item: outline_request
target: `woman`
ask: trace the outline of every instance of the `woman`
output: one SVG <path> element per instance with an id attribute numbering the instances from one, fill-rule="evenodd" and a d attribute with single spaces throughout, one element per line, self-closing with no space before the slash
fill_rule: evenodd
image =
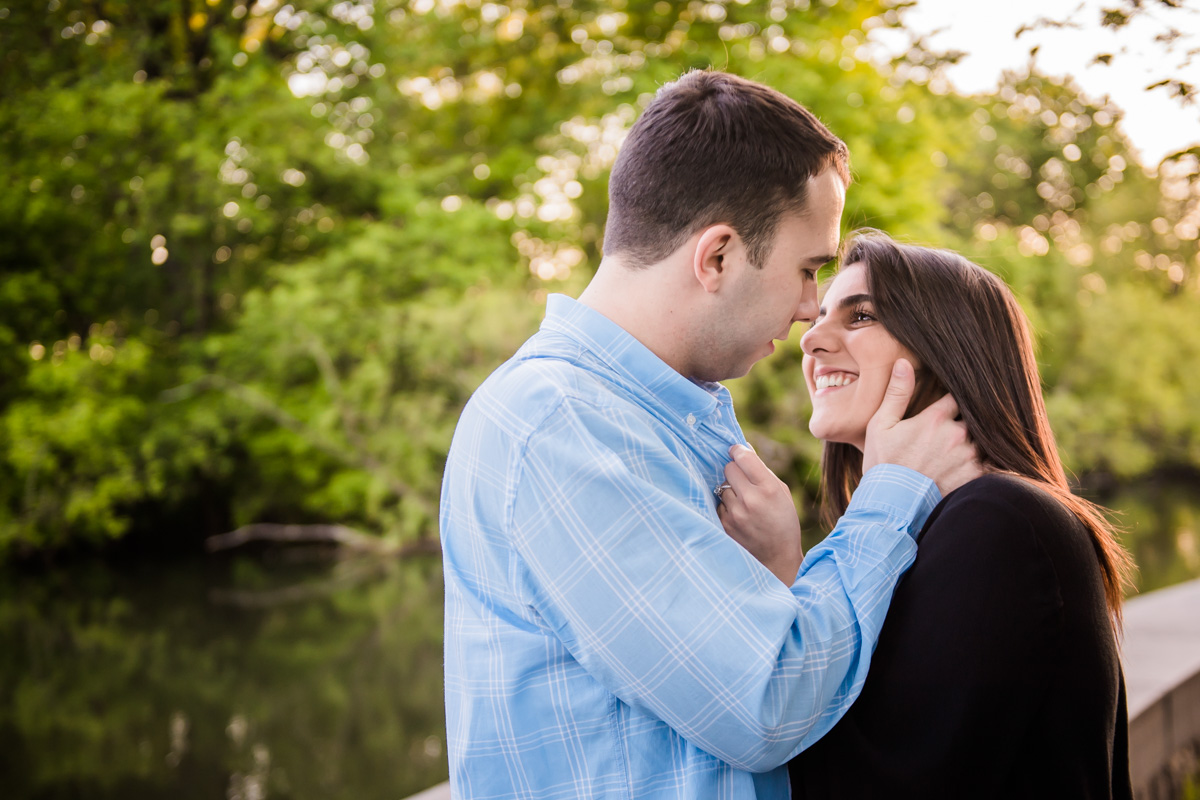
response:
<path id="1" fill-rule="evenodd" d="M 953 394 L 987 473 L 946 496 L 924 525 L 914 566 L 900 582 L 860 697 L 833 731 L 789 764 L 796 798 L 1028 798 L 1130 798 L 1124 687 L 1115 633 L 1130 562 L 1098 508 L 1071 492 L 1049 427 L 1027 323 L 1010 292 L 999 278 L 952 252 L 901 245 L 874 231 L 854 239 L 824 299 L 819 318 L 802 339 L 805 379 L 814 405 L 809 429 L 825 443 L 822 471 L 824 517 L 830 522 L 842 515 L 859 480 L 867 422 L 881 402 L 893 361 L 903 356 L 916 366 L 917 387 L 910 415 L 946 392 Z"/>

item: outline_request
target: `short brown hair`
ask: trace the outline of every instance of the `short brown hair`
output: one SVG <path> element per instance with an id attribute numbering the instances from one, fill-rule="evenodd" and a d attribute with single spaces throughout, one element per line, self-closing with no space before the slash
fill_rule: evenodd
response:
<path id="1" fill-rule="evenodd" d="M 694 233 L 712 224 L 725 223 L 736 229 L 745 242 L 751 263 L 760 267 L 770 251 L 778 221 L 785 212 L 804 213 L 808 180 L 832 165 L 844 183 L 849 184 L 848 148 L 804 107 L 772 88 L 726 73 L 710 70 L 690 72 L 662 87 L 633 126 L 612 169 L 609 186 L 610 204 L 604 240 L 604 253 L 622 255 L 631 267 L 644 267 L 664 259 Z"/>
<path id="2" fill-rule="evenodd" d="M 868 295 L 879 323 L 919 361 L 916 391 L 906 416 L 911 416 L 948 391 L 955 398 L 969 434 L 985 464 L 1017 476 L 1045 490 L 1072 512 L 1089 530 L 1103 576 L 1108 605 L 1118 620 L 1123 591 L 1132 571 L 1132 561 L 1117 539 L 1115 530 L 1096 505 L 1072 493 L 1047 416 L 1028 320 L 1007 285 L 996 275 L 952 251 L 901 244 L 874 230 L 853 234 L 841 263 L 864 265 Z M 844 513 L 862 474 L 862 453 L 849 444 L 825 443 L 822 464 L 823 518 L 830 525 Z"/>

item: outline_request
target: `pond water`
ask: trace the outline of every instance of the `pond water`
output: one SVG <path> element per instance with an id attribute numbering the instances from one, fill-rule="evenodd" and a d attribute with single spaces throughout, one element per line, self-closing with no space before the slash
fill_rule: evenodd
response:
<path id="1" fill-rule="evenodd" d="M 296 563 L 306 550 L 252 556 L 210 557 L 155 564 L 87 565 L 0 575 L 0 779 L 6 800 L 181 798 L 201 800 L 322 799 L 399 800 L 446 778 L 441 687 L 442 597 L 440 563 L 436 557 L 420 557 L 400 563 L 361 559 Z M 1182 484 L 1137 489 L 1109 498 L 1109 505 L 1125 510 L 1126 539 L 1142 569 L 1139 581 L 1143 592 L 1200 576 L 1200 486 Z"/>
<path id="2" fill-rule="evenodd" d="M 211 558 L 200 561 L 123 568 L 76 568 L 27 576 L 5 576 L 0 598 L 0 795 L 6 798 L 260 800 L 264 798 L 397 800 L 446 778 L 442 700 L 442 599 L 439 561 L 434 557 L 402 564 L 359 561 L 309 566 Z"/>

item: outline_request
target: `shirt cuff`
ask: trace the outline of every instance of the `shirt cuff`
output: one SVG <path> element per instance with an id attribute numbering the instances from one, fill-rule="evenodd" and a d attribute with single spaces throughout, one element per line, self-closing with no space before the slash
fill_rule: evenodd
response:
<path id="1" fill-rule="evenodd" d="M 856 512 L 881 513 L 905 524 L 904 530 L 915 540 L 919 535 L 927 519 L 942 498 L 935 482 L 924 475 L 906 467 L 892 464 L 879 464 L 867 471 L 853 494 L 846 513 Z"/>

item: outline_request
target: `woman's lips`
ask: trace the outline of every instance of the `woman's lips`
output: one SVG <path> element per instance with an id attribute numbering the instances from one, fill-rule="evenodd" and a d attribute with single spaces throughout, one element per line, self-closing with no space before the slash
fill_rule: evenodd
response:
<path id="1" fill-rule="evenodd" d="M 853 383 L 858 380 L 859 374 L 830 367 L 821 367 L 814 371 L 813 378 L 814 392 L 818 393 L 840 389 Z"/>

